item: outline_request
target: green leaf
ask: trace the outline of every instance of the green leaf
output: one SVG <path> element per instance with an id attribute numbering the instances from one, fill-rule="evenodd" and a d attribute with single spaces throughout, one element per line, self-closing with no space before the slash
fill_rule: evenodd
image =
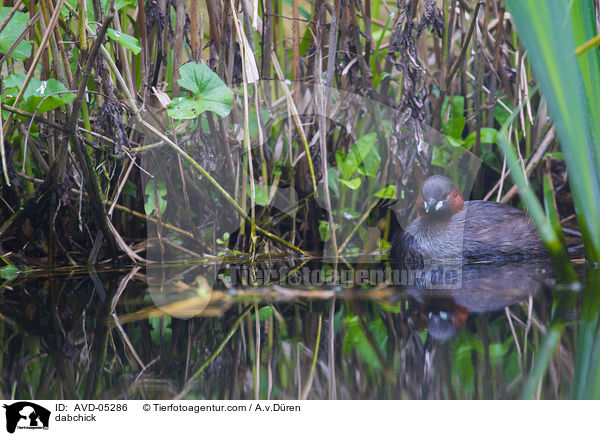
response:
<path id="1" fill-rule="evenodd" d="M 498 132 L 495 128 L 481 128 L 481 134 L 480 138 L 482 143 L 487 143 L 489 144 L 496 143 L 496 139 Z M 477 132 L 475 131 L 469 134 L 465 140 L 464 147 L 469 148 L 474 144 L 476 140 L 476 136 Z"/>
<path id="2" fill-rule="evenodd" d="M 0 52 L 7 52 L 12 45 L 18 38 L 30 20 L 29 16 L 25 13 L 21 12 L 16 12 L 0 34 Z M 22 40 L 10 55 L 15 59 L 21 61 L 27 58 L 31 55 L 32 42 L 27 40 Z M 12 8 L 10 7 L 2 7 L 0 10 L 0 22 L 2 22 L 8 15 Z"/>
<path id="3" fill-rule="evenodd" d="M 272 317 L 273 313 L 274 313 L 273 308 L 272 306 L 264 306 L 258 310 L 259 319 L 260 323 Z M 252 319 L 255 320 L 255 316 L 253 313 Z"/>
<path id="4" fill-rule="evenodd" d="M 146 202 L 145 200 L 144 206 L 145 212 L 147 216 L 153 215 L 155 211 L 154 179 L 150 179 L 146 185 L 145 190 Z M 159 210 L 162 215 L 166 209 L 167 203 L 166 197 L 167 193 L 165 182 L 163 180 L 159 180 L 157 184 L 157 191 L 159 202 Z"/>
<path id="5" fill-rule="evenodd" d="M 482 143 L 481 150 L 481 156 L 480 156 L 484 163 L 486 165 L 497 170 L 499 173 L 501 170 L 501 164 L 496 152 L 492 146 L 488 144 Z"/>
<path id="6" fill-rule="evenodd" d="M 396 186 L 394 185 L 389 185 L 384 188 L 376 192 L 374 195 L 379 198 L 393 200 L 397 199 L 396 194 Z"/>
<path id="7" fill-rule="evenodd" d="M 249 134 L 250 138 L 254 138 L 258 137 L 259 130 L 258 119 L 256 110 L 253 108 L 249 111 L 248 120 L 249 130 Z M 261 109 L 261 115 L 260 115 L 263 126 L 268 121 L 270 117 L 270 113 L 265 109 Z"/>
<path id="8" fill-rule="evenodd" d="M 328 171 L 328 186 L 330 190 L 334 192 L 335 196 L 339 198 L 340 193 L 339 190 L 339 186 L 337 182 L 338 178 L 335 168 L 329 168 Z"/>
<path id="9" fill-rule="evenodd" d="M 374 145 L 376 137 L 376 133 L 372 132 L 358 139 L 356 143 L 354 144 L 346 157 L 340 151 L 336 152 L 336 162 L 340 170 L 342 177 L 347 180 L 350 178 L 362 163 L 372 149 Z"/>
<path id="10" fill-rule="evenodd" d="M 178 97 L 171 101 L 167 110 L 167 114 L 172 118 L 177 119 L 194 119 L 198 117 L 201 113 L 201 107 L 195 99 L 191 97 Z"/>
<path id="11" fill-rule="evenodd" d="M 343 321 L 347 328 L 342 347 L 343 353 L 347 354 L 354 349 L 358 355 L 367 365 L 376 370 L 381 370 L 381 364 L 374 349 L 362 328 L 357 316 L 349 316 Z M 375 345 L 382 354 L 385 349 L 388 337 L 386 329 L 380 317 L 368 322 L 367 327 L 373 338 Z"/>
<path id="12" fill-rule="evenodd" d="M 327 242 L 331 237 L 331 233 L 330 229 L 329 222 L 325 220 L 319 220 L 319 226 L 318 228 L 320 237 L 323 242 Z"/>
<path id="13" fill-rule="evenodd" d="M 445 134 L 457 138 L 461 138 L 466 123 L 466 119 L 463 114 L 464 112 L 465 100 L 463 96 L 454 96 L 450 106 L 450 111 L 448 115 L 448 121 L 444 123 L 448 109 L 449 98 L 447 97 L 442 107 L 442 129 Z"/>
<path id="14" fill-rule="evenodd" d="M 359 178 L 354 178 L 350 180 L 339 179 L 340 183 L 341 183 L 346 186 L 351 190 L 355 190 L 359 188 L 361 184 L 361 179 Z"/>
<path id="15" fill-rule="evenodd" d="M 41 81 L 33 76 L 23 96 L 23 101 L 20 106 L 26 111 L 31 112 L 43 113 L 54 109 L 72 101 L 75 97 L 74 93 L 69 91 L 62 83 L 54 79 L 50 79 L 46 81 Z M 16 97 L 26 78 L 25 74 L 12 74 L 7 77 L 4 82 L 5 86 L 5 91 L 3 95 L 10 101 Z"/>
<path id="16" fill-rule="evenodd" d="M 13 280 L 17 278 L 19 273 L 19 269 L 15 266 L 11 265 L 7 265 L 1 268 L 0 269 L 0 277 L 4 279 L 5 280 Z"/>
<path id="17" fill-rule="evenodd" d="M 475 382 L 475 372 L 472 360 L 472 348 L 468 345 L 460 345 L 453 354 L 452 365 L 453 383 L 455 388 L 460 393 L 462 398 L 469 397 L 474 394 Z"/>
<path id="18" fill-rule="evenodd" d="M 450 136 L 446 136 L 446 138 L 451 146 L 454 147 L 462 147 L 465 145 L 465 141 L 461 139 Z"/>
<path id="19" fill-rule="evenodd" d="M 117 31 L 111 28 L 107 29 L 107 36 L 111 39 L 117 42 L 126 48 L 132 51 L 136 55 L 140 53 L 141 49 L 138 39 L 132 36 L 122 32 Z"/>
<path id="20" fill-rule="evenodd" d="M 377 176 L 381 163 L 381 157 L 379 153 L 374 146 L 369 152 L 363 161 L 362 165 L 358 169 L 358 173 L 369 177 L 374 178 Z"/>
<path id="21" fill-rule="evenodd" d="M 118 11 L 126 7 L 137 7 L 138 1 L 136 0 L 116 0 L 115 3 L 115 9 Z M 110 1 L 109 0 L 106 2 L 108 3 Z"/>
<path id="22" fill-rule="evenodd" d="M 507 120 L 510 116 L 512 112 L 509 112 L 505 107 L 511 108 L 511 106 L 507 99 L 500 100 L 504 103 L 504 106 L 497 103 L 495 104 L 494 109 L 494 117 L 500 126 L 504 125 Z"/>
<path id="23" fill-rule="evenodd" d="M 309 20 L 312 16 L 310 12 L 309 12 L 304 8 L 302 6 L 298 6 L 298 11 L 301 16 L 305 19 Z M 283 0 L 283 4 L 284 3 L 290 7 L 294 6 L 293 5 L 292 0 Z"/>
<path id="24" fill-rule="evenodd" d="M 355 219 L 360 217 L 361 215 L 360 213 L 349 208 L 344 208 L 342 212 L 344 219 Z"/>
<path id="25" fill-rule="evenodd" d="M 451 153 L 447 149 L 447 147 L 434 146 L 433 149 L 432 161 L 431 163 L 436 166 L 443 167 L 445 168 L 451 161 L 452 157 Z"/>
<path id="26" fill-rule="evenodd" d="M 185 97 L 172 100 L 167 111 L 168 115 L 176 119 L 185 119 L 194 118 L 206 111 L 211 111 L 216 113 L 221 116 L 227 116 L 231 110 L 233 99 L 233 92 L 210 68 L 203 64 L 191 62 L 183 65 L 179 68 L 180 78 L 178 82 L 180 86 L 192 92 L 195 98 L 191 98 Z"/>
<path id="27" fill-rule="evenodd" d="M 254 199 L 256 204 L 260 206 L 265 206 L 269 204 L 269 196 L 267 190 L 264 186 L 256 184 L 255 185 L 255 197 Z M 251 196 L 251 187 L 249 184 L 247 187 L 247 192 L 248 196 Z"/>

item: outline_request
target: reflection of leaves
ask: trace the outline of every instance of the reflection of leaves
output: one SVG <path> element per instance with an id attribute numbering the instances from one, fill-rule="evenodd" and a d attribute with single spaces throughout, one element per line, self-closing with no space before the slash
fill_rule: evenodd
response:
<path id="1" fill-rule="evenodd" d="M 5 280 L 13 280 L 18 277 L 19 272 L 18 268 L 12 265 L 7 265 L 1 268 L 0 269 L 0 277 L 4 279 Z"/>
<path id="2" fill-rule="evenodd" d="M 472 359 L 474 353 L 483 354 L 483 346 L 480 340 L 463 330 L 457 339 L 457 345 L 453 354 L 452 363 L 452 374 L 454 374 L 453 383 L 456 390 L 461 393 L 463 398 L 471 397 L 475 391 L 475 371 Z"/>
<path id="3" fill-rule="evenodd" d="M 354 349 L 362 360 L 369 366 L 377 370 L 381 370 L 381 364 L 376 353 L 362 328 L 358 316 L 349 316 L 343 321 L 347 328 L 343 343 L 343 350 L 344 354 L 348 354 Z M 384 352 L 388 337 L 384 324 L 379 316 L 367 323 L 367 327 L 373 338 L 376 345 L 381 353 Z"/>
<path id="4" fill-rule="evenodd" d="M 167 111 L 169 116 L 176 119 L 188 119 L 195 118 L 206 111 L 211 111 L 216 113 L 221 116 L 227 116 L 231 110 L 233 98 L 233 92 L 207 65 L 191 62 L 183 65 L 179 69 L 180 78 L 177 83 L 194 94 L 194 98 L 186 97 L 177 98 L 172 100 Z"/>
<path id="5" fill-rule="evenodd" d="M 455 377 L 453 380 L 455 385 L 455 389 L 459 390 L 463 397 L 468 397 L 472 396 L 474 392 L 475 374 L 474 366 L 473 366 L 471 353 L 472 349 L 468 345 L 458 346 L 453 355 L 452 368 L 452 373 Z"/>
<path id="6" fill-rule="evenodd" d="M 258 310 L 259 319 L 260 323 L 268 319 L 273 315 L 274 311 L 273 312 L 273 307 L 269 306 L 264 306 Z M 253 321 L 256 319 L 254 314 L 253 312 L 252 317 Z"/>
<path id="7" fill-rule="evenodd" d="M 155 345 L 159 345 L 162 343 L 169 343 L 172 334 L 171 323 L 171 317 L 165 315 L 160 317 L 152 317 L 148 318 L 148 322 L 151 326 L 150 334 L 152 341 Z"/>
<path id="8" fill-rule="evenodd" d="M 6 53 L 12 45 L 19 37 L 30 20 L 27 14 L 20 12 L 16 12 L 0 34 L 0 52 Z M 32 42 L 25 40 L 18 44 L 11 54 L 13 58 L 19 61 L 23 60 L 30 56 L 31 52 Z M 0 22 L 2 22 L 8 15 L 12 8 L 10 7 L 2 7 L 0 10 Z"/>

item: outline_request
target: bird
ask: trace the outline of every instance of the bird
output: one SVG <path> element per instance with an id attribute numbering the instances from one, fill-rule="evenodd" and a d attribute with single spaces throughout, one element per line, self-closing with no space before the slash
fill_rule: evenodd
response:
<path id="1" fill-rule="evenodd" d="M 421 263 L 426 259 L 435 261 L 448 259 L 468 261 L 533 258 L 547 257 L 547 251 L 539 236 L 533 223 L 526 212 L 506 204 L 480 200 L 464 201 L 461 193 L 456 187 L 453 181 L 443 175 L 433 175 L 426 179 L 417 200 L 418 217 L 404 229 L 399 229 L 392 238 L 391 259 L 406 264 Z"/>

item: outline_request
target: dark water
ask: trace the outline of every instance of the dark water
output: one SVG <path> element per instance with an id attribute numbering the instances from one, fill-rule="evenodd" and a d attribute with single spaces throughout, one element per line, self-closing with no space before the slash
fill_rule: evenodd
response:
<path id="1" fill-rule="evenodd" d="M 258 260 L 253 266 L 230 259 L 220 263 L 161 266 L 125 270 L 73 269 L 34 272 L 4 285 L 0 295 L 1 394 L 4 398 L 35 399 L 159 399 L 182 398 L 205 399 L 494 399 L 517 398 L 533 386 L 533 398 L 587 398 L 599 396 L 598 305 L 597 271 L 581 271 L 588 288 L 578 291 L 557 289 L 549 264 L 539 261 L 430 266 L 420 273 L 393 276 L 393 265 L 336 263 L 271 258 Z M 558 342 L 548 353 L 548 332 L 559 331 Z M 531 376 L 547 353 L 539 381 Z"/>

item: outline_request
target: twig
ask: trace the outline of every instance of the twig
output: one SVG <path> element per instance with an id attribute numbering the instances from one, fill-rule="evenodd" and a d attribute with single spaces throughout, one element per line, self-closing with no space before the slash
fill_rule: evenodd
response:
<path id="1" fill-rule="evenodd" d="M 246 317 L 253 307 L 253 305 L 248 305 L 244 311 L 237 318 L 227 335 L 207 360 L 198 368 L 187 382 L 184 388 L 173 400 L 180 400 L 184 398 L 187 393 L 191 390 L 194 380 L 200 376 L 200 375 L 213 360 L 219 355 L 238 329 L 242 321 Z"/>

